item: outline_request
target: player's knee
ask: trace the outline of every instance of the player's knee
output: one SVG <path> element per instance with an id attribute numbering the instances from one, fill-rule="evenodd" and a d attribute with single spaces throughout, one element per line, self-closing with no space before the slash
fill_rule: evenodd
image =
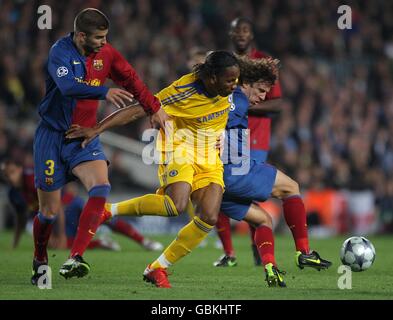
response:
<path id="1" fill-rule="evenodd" d="M 272 196 L 281 199 L 283 199 L 287 197 L 300 194 L 299 184 L 295 181 L 292 179 L 288 177 L 288 178 L 283 185 L 273 187 Z"/>
<path id="2" fill-rule="evenodd" d="M 176 209 L 178 213 L 179 214 L 180 214 L 186 211 L 188 204 L 188 199 L 178 198 L 172 200 Z"/>
<path id="3" fill-rule="evenodd" d="M 62 209 L 61 203 L 52 203 L 48 204 L 45 204 L 40 206 L 40 211 L 45 217 L 49 217 L 49 218 L 57 215 Z"/>
<path id="4" fill-rule="evenodd" d="M 290 179 L 288 187 L 288 192 L 287 190 L 289 196 L 295 195 L 299 195 L 300 193 L 299 184 L 294 180 Z"/>
<path id="5" fill-rule="evenodd" d="M 263 218 L 263 223 L 262 221 L 261 225 L 269 226 L 268 227 L 272 228 L 273 223 L 272 219 L 270 215 L 266 213 L 264 213 Z"/>
<path id="6" fill-rule="evenodd" d="M 261 214 L 257 214 L 259 215 L 251 220 L 247 220 L 247 222 L 251 225 L 256 228 L 262 226 L 267 226 L 271 228 L 272 226 L 272 219 L 270 215 L 266 213 L 261 211 Z"/>
<path id="7" fill-rule="evenodd" d="M 212 226 L 213 226 L 217 223 L 218 217 L 218 212 L 216 212 L 212 210 L 206 210 L 202 213 L 204 214 L 200 214 L 200 219 L 206 223 Z"/>

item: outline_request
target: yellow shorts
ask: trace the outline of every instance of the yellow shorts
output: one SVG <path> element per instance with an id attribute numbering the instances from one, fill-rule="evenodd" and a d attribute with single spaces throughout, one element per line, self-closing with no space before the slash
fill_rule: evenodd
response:
<path id="1" fill-rule="evenodd" d="M 158 191 L 158 193 L 162 194 L 167 186 L 176 182 L 186 182 L 192 186 L 192 192 L 205 187 L 212 183 L 220 184 L 224 192 L 223 165 L 221 162 L 214 165 L 203 165 L 186 163 L 182 164 L 174 162 L 169 162 L 171 163 L 159 165 L 158 172 L 161 187 Z"/>

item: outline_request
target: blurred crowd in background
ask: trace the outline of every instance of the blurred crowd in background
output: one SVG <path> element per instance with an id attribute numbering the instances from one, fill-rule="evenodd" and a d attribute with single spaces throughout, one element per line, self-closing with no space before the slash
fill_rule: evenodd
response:
<path id="1" fill-rule="evenodd" d="M 43 69 L 51 45 L 60 37 L 72 31 L 75 14 L 84 7 L 95 7 L 105 11 L 111 22 L 108 40 L 128 59 L 151 90 L 156 92 L 187 72 L 188 53 L 195 45 L 209 49 L 231 49 L 228 34 L 230 21 L 239 16 L 249 17 L 255 24 L 255 46 L 281 60 L 280 80 L 283 91 L 283 111 L 273 119 L 270 161 L 297 180 L 304 190 L 348 190 L 370 196 L 379 218 L 379 231 L 393 232 L 393 1 L 346 1 L 352 10 L 352 29 L 340 30 L 337 25 L 339 1 L 263 0 L 164 0 L 106 1 L 92 0 L 44 1 L 0 0 L 0 40 L 1 46 L 0 67 L 0 162 L 5 156 L 25 160 L 26 165 L 32 164 L 32 139 L 38 119 L 37 105 L 44 94 L 45 82 Z M 52 12 L 52 30 L 38 30 L 36 22 L 38 18 L 37 9 L 40 4 L 50 5 Z M 138 140 L 149 125 L 147 119 L 133 125 L 116 129 L 120 133 Z M 114 108 L 103 103 L 100 116 L 108 115 Z M 112 170 L 116 170 L 116 162 L 114 158 Z"/>

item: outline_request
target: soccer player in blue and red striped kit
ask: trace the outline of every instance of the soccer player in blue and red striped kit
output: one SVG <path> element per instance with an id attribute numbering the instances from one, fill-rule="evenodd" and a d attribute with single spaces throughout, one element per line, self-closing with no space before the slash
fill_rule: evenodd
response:
<path id="1" fill-rule="evenodd" d="M 252 157 L 260 163 L 266 162 L 269 150 L 271 129 L 271 116 L 277 114 L 281 111 L 281 98 L 282 94 L 280 84 L 278 78 L 267 94 L 264 101 L 250 108 L 248 112 L 248 124 L 250 131 L 250 147 Z M 244 17 L 240 17 L 235 19 L 231 22 L 229 34 L 234 52 L 240 56 L 245 56 L 254 59 L 267 58 L 267 54 L 256 49 L 253 45 L 254 36 L 253 27 L 253 23 L 248 19 Z M 216 225 L 217 233 L 223 245 L 224 253 L 214 264 L 216 266 L 235 266 L 237 262 L 231 236 L 230 218 L 221 212 L 219 215 Z M 250 231 L 254 261 L 256 265 L 261 265 L 261 262 L 256 245 L 254 243 L 255 229 L 250 225 Z"/>
<path id="2" fill-rule="evenodd" d="M 35 180 L 39 201 L 39 211 L 34 220 L 34 252 L 32 284 L 36 285 L 39 277 L 37 271 L 39 266 L 48 264 L 47 245 L 55 217 L 61 206 L 61 187 L 75 178 L 80 180 L 90 195 L 81 215 L 77 233 L 68 259 L 60 269 L 60 275 L 66 278 L 86 276 L 91 266 L 81 258 L 101 222 L 104 205 L 110 190 L 108 175 L 107 161 L 98 137 L 83 149 L 80 140 L 65 141 L 65 133 L 73 124 L 92 128 L 96 123 L 98 100 L 106 100 L 119 107 L 123 107 L 134 98 L 139 101 L 146 113 L 151 115 L 152 124 L 162 126 L 167 118 L 166 113 L 161 109 L 159 100 L 154 97 L 129 63 L 106 41 L 109 25 L 107 17 L 98 9 L 88 8 L 81 11 L 75 18 L 73 32 L 57 41 L 50 50 L 46 70 L 46 94 L 39 106 L 39 112 L 41 119 L 35 134 L 34 145 L 34 160 Z M 103 85 L 107 77 L 126 90 L 118 88 L 109 88 Z"/>

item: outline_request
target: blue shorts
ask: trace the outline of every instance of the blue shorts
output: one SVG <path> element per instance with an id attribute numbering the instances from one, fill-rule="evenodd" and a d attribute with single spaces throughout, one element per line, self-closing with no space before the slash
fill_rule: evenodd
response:
<path id="1" fill-rule="evenodd" d="M 34 144 L 34 165 L 35 187 L 47 192 L 57 190 L 69 182 L 77 178 L 72 173 L 72 169 L 79 164 L 86 161 L 103 160 L 107 161 L 106 157 L 98 137 L 93 140 L 83 149 L 81 146 L 82 139 L 67 141 L 64 132 L 56 131 L 41 123 L 38 127 L 35 133 Z"/>
<path id="2" fill-rule="evenodd" d="M 275 167 L 265 163 L 258 163 L 253 159 L 250 164 L 250 169 L 248 174 L 244 175 L 232 175 L 231 172 L 232 165 L 224 165 L 224 173 L 225 191 L 221 206 L 221 211 L 226 215 L 236 220 L 243 220 L 251 205 L 255 201 L 266 201 L 270 196 L 275 182 L 277 171 Z"/>
<path id="3" fill-rule="evenodd" d="M 266 150 L 255 150 L 251 149 L 250 152 L 250 156 L 251 158 L 256 160 L 257 163 L 263 163 L 267 161 L 268 153 L 270 151 Z"/>

